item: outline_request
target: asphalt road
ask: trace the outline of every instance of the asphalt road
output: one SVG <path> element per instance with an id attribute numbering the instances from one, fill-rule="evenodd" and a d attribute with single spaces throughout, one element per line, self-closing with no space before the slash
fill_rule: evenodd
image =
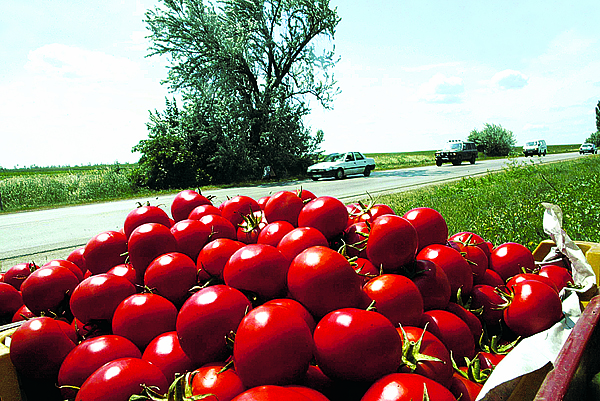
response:
<path id="1" fill-rule="evenodd" d="M 0 215 L 0 271 L 5 271 L 11 266 L 21 261 L 34 261 L 40 265 L 51 259 L 65 258 L 71 250 L 86 244 L 88 240 L 100 232 L 120 229 L 127 214 L 136 207 L 138 201 L 164 205 L 168 213 L 174 194 L 151 199 L 142 199 L 119 201 L 36 211 Z M 446 182 L 468 176 L 484 174 L 502 169 L 509 161 L 505 159 L 477 161 L 474 165 L 467 163 L 457 166 L 446 164 L 440 167 L 432 166 L 373 172 L 370 177 L 355 176 L 340 180 L 330 179 L 293 181 L 285 183 L 266 183 L 256 186 L 214 190 L 202 194 L 215 196 L 214 204 L 218 204 L 235 195 L 243 194 L 257 199 L 281 190 L 294 190 L 301 187 L 311 191 L 318 196 L 325 195 L 333 196 L 345 202 L 367 198 L 367 193 L 375 195 L 413 189 L 420 186 Z M 524 162 L 547 163 L 580 157 L 579 153 L 566 153 L 530 158 L 518 157 L 517 162 Z"/>

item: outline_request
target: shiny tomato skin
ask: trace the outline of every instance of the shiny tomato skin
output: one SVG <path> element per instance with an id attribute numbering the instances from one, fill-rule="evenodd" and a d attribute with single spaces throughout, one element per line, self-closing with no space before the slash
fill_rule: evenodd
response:
<path id="1" fill-rule="evenodd" d="M 480 320 L 474 313 L 462 306 L 458 304 L 453 302 L 449 302 L 445 310 L 452 313 L 457 316 L 466 323 L 472 333 L 475 344 L 479 344 L 480 339 L 483 331 L 483 326 Z"/>
<path id="2" fill-rule="evenodd" d="M 500 287 L 506 285 L 500 276 L 500 275 L 493 270 L 488 268 L 485 272 L 483 276 L 474 277 L 474 285 L 489 285 L 493 287 Z"/>
<path id="3" fill-rule="evenodd" d="M 363 286 L 371 279 L 380 275 L 379 269 L 374 266 L 368 259 L 358 257 L 351 263 L 357 274 L 359 274 L 362 278 Z"/>
<path id="4" fill-rule="evenodd" d="M 484 275 L 489 265 L 489 260 L 483 250 L 479 247 L 470 245 L 463 248 L 461 252 L 463 256 L 467 261 L 472 270 L 473 274 L 473 282 L 477 281 L 480 277 Z"/>
<path id="5" fill-rule="evenodd" d="M 263 305 L 275 305 L 284 307 L 290 309 L 294 313 L 301 317 L 304 320 L 311 331 L 312 334 L 316 326 L 316 322 L 313 317 L 310 313 L 303 305 L 296 301 L 292 299 L 286 298 L 279 298 L 277 299 L 272 299 L 264 303 Z"/>
<path id="6" fill-rule="evenodd" d="M 171 204 L 171 214 L 175 222 L 182 221 L 180 220 L 188 219 L 190 214 L 193 209 L 201 205 L 212 205 L 209 199 L 197 192 L 192 190 L 182 190 L 174 198 Z"/>
<path id="7" fill-rule="evenodd" d="M 370 229 L 366 222 L 356 222 L 347 227 L 344 232 L 343 239 L 346 245 L 345 249 L 346 253 L 349 257 L 358 257 L 367 258 L 366 245 L 368 236 Z"/>
<path id="8" fill-rule="evenodd" d="M 162 371 L 170 384 L 175 380 L 177 374 L 182 374 L 194 370 L 195 365 L 184 352 L 180 345 L 176 331 L 173 331 L 161 334 L 152 340 L 146 348 L 141 358 L 152 363 Z"/>
<path id="9" fill-rule="evenodd" d="M 198 366 L 208 363 L 225 359 L 229 353 L 225 339 L 231 331 L 235 331 L 246 313 L 251 307 L 249 300 L 238 290 L 225 285 L 214 285 L 203 289 L 197 292 L 188 299 L 181 308 L 177 317 L 176 329 L 181 347 L 191 360 Z"/>
<path id="10" fill-rule="evenodd" d="M 70 307 L 73 314 L 81 323 L 86 324 L 94 320 L 105 320 L 110 321 L 118 305 L 126 298 L 136 293 L 136 287 L 129 281 L 125 278 L 104 273 L 92 276 L 82 281 L 75 289 L 70 299 Z"/>
<path id="11" fill-rule="evenodd" d="M 419 290 L 422 296 L 424 310 L 441 309 L 445 309 L 449 302 L 451 297 L 451 290 L 450 283 L 443 269 L 439 268 L 432 260 L 417 260 L 415 264 L 417 273 L 412 280 Z"/>
<path id="12" fill-rule="evenodd" d="M 431 310 L 424 312 L 420 327 L 424 327 L 427 323 L 427 330 L 440 340 L 453 355 L 454 359 L 459 365 L 463 362 L 465 357 L 472 359 L 475 354 L 475 341 L 467 323 L 454 314 L 444 310 Z"/>
<path id="13" fill-rule="evenodd" d="M 201 205 L 193 209 L 190 213 L 188 219 L 195 220 L 200 220 L 203 216 L 212 214 L 215 215 L 221 215 L 221 210 L 215 206 L 211 204 L 204 204 L 206 205 Z"/>
<path id="14" fill-rule="evenodd" d="M 433 244 L 422 249 L 418 254 L 416 260 L 429 260 L 434 262 L 439 268 L 443 269 L 450 283 L 451 291 L 451 299 L 455 299 L 460 288 L 464 297 L 470 294 L 473 284 L 473 277 L 472 270 L 468 263 L 457 250 L 445 245 Z"/>
<path id="15" fill-rule="evenodd" d="M 140 350 L 144 350 L 149 343 L 157 336 L 163 333 L 175 330 L 175 325 L 177 317 L 177 309 L 170 301 L 160 295 L 147 293 L 133 295 L 127 298 L 120 303 L 116 309 L 112 321 L 112 328 L 113 334 L 120 335 L 132 341 Z"/>
<path id="16" fill-rule="evenodd" d="M 11 336 L 10 359 L 18 373 L 30 378 L 42 380 L 47 379 L 56 380 L 62 363 L 68 354 L 75 347 L 75 343 L 71 340 L 57 321 L 48 317 L 37 317 L 23 323 Z"/>
<path id="17" fill-rule="evenodd" d="M 70 270 L 65 267 L 59 266 L 43 267 L 30 274 L 21 286 L 21 292 L 24 304 L 38 317 L 43 312 L 50 311 L 56 313 L 61 305 L 68 300 L 68 297 L 79 283 L 78 279 Z"/>
<path id="18" fill-rule="evenodd" d="M 209 240 L 211 232 L 209 227 L 197 220 L 183 219 L 174 224 L 170 229 L 171 232 L 176 239 L 178 251 L 189 256 L 192 260 L 196 261 L 199 253 Z"/>
<path id="19" fill-rule="evenodd" d="M 16 290 L 20 290 L 21 284 L 37 267 L 34 262 L 24 262 L 13 266 L 6 271 L 4 277 L 3 282 L 12 285 Z"/>
<path id="20" fill-rule="evenodd" d="M 302 226 L 295 228 L 282 237 L 277 247 L 277 248 L 289 263 L 300 253 L 311 246 L 328 246 L 328 241 L 321 231 L 313 227 Z"/>
<path id="21" fill-rule="evenodd" d="M 523 272 L 523 268 L 527 272 L 532 272 L 535 268 L 535 260 L 530 250 L 523 245 L 512 242 L 508 242 L 498 246 L 491 251 L 490 262 L 490 267 L 500 275 L 504 282 L 508 281 L 511 277 Z"/>
<path id="22" fill-rule="evenodd" d="M 233 368 L 229 368 L 225 370 L 221 371 L 226 365 L 224 362 L 213 362 L 202 366 L 194 371 L 194 375 L 191 384 L 191 392 L 193 396 L 209 394 L 213 394 L 216 401 L 230 401 L 239 394 L 243 393 L 246 389 L 241 380 Z M 209 401 L 211 397 L 207 397 Z"/>
<path id="23" fill-rule="evenodd" d="M 124 254 L 128 251 L 127 242 L 128 238 L 122 232 L 116 231 L 107 231 L 98 234 L 88 241 L 85 247 L 83 255 L 85 260 L 85 267 L 93 274 L 105 273 L 114 266 L 125 263 L 126 257 Z"/>
<path id="24" fill-rule="evenodd" d="M 24 306 L 22 297 L 20 292 L 14 287 L 8 283 L 0 282 L 0 324 L 3 324 L 5 320 L 15 315 L 16 312 L 23 306 Z"/>
<path id="25" fill-rule="evenodd" d="M 565 268 L 561 266 L 555 265 L 547 265 L 540 267 L 538 275 L 546 277 L 553 282 L 559 291 L 565 287 L 573 284 L 573 279 L 570 272 Z"/>
<path id="26" fill-rule="evenodd" d="M 420 354 L 425 355 L 439 359 L 439 361 L 429 361 L 425 360 L 417 361 L 416 368 L 412 371 L 408 365 L 402 366 L 399 371 L 403 373 L 416 373 L 436 381 L 446 387 L 450 384 L 453 372 L 452 365 L 449 352 L 446 347 L 439 339 L 429 332 L 418 327 L 404 326 L 396 329 L 401 336 L 404 345 L 406 340 L 412 344 L 416 344 L 421 341 L 419 349 L 414 350 Z M 405 358 L 409 358 L 410 362 L 416 362 L 408 355 L 404 355 Z"/>
<path id="27" fill-rule="evenodd" d="M 390 320 L 395 327 L 399 325 L 406 326 L 415 326 L 420 324 L 423 312 L 423 300 L 420 292 L 417 286 L 409 279 L 400 275 L 388 274 L 384 274 L 370 280 L 363 288 L 368 297 L 375 302 L 375 307 L 378 313 L 382 314 Z"/>
<path id="28" fill-rule="evenodd" d="M 68 268 L 77 278 L 80 282 L 83 280 L 83 273 L 78 266 L 74 263 L 67 260 L 58 259 L 54 259 L 44 264 L 42 267 L 53 266 L 62 266 Z"/>
<path id="29" fill-rule="evenodd" d="M 508 307 L 504 309 L 503 315 L 506 325 L 517 335 L 526 337 L 548 329 L 562 318 L 563 314 L 562 309 L 562 304 L 560 298 L 554 289 L 542 282 L 535 280 L 524 280 L 514 285 L 511 291 L 512 295 L 511 301 Z"/>
<path id="30" fill-rule="evenodd" d="M 514 287 L 514 285 L 522 281 L 527 280 L 537 280 L 546 284 L 552 288 L 559 294 L 559 290 L 552 280 L 542 275 L 531 273 L 521 273 L 514 276 L 509 279 L 506 284 L 506 287 L 510 289 Z"/>
<path id="31" fill-rule="evenodd" d="M 394 272 L 404 265 L 414 261 L 418 246 L 418 239 L 417 232 L 410 222 L 404 218 L 396 215 L 384 215 L 379 217 L 372 223 L 366 249 L 368 258 L 375 266 L 382 266 L 385 272 Z"/>
<path id="32" fill-rule="evenodd" d="M 381 378 L 370 387 L 361 399 L 361 401 L 419 401 L 427 399 L 424 394 L 426 389 L 429 399 L 437 401 L 456 401 L 454 395 L 446 388 L 433 380 L 417 374 L 411 373 L 392 373 Z"/>
<path id="33" fill-rule="evenodd" d="M 264 211 L 266 204 L 270 198 L 270 195 L 266 195 L 268 196 L 264 196 L 258 199 L 257 202 L 262 210 Z"/>
<path id="34" fill-rule="evenodd" d="M 311 201 L 317 197 L 314 193 L 308 190 L 301 188 L 300 189 L 296 189 L 295 194 L 296 192 L 297 196 L 301 198 L 305 204 Z"/>
<path id="35" fill-rule="evenodd" d="M 230 257 L 223 270 L 223 277 L 225 284 L 242 291 L 249 291 L 255 294 L 262 300 L 266 300 L 285 295 L 286 289 L 286 282 L 289 262 L 281 253 L 278 249 L 269 245 L 259 244 L 249 244 L 239 249 Z"/>
<path id="36" fill-rule="evenodd" d="M 117 359 L 107 363 L 94 372 L 83 384 L 77 394 L 76 401 L 86 401 L 90 400 L 99 401 L 128 401 L 132 394 L 140 394 L 142 389 L 141 384 L 152 387 L 163 395 L 168 390 L 169 384 L 161 370 L 150 362 L 137 358 L 126 357 Z"/>
<path id="37" fill-rule="evenodd" d="M 238 227 L 243 221 L 243 216 L 256 212 L 261 210 L 258 202 L 249 196 L 241 195 L 237 195 L 225 201 L 221 210 L 221 215 L 232 223 L 234 227 Z"/>
<path id="38" fill-rule="evenodd" d="M 161 224 L 169 228 L 171 227 L 171 222 L 166 212 L 158 206 L 149 206 L 141 206 L 130 211 L 126 217 L 124 223 L 123 228 L 125 236 L 129 238 L 132 232 L 139 226 L 146 223 L 156 223 Z"/>
<path id="39" fill-rule="evenodd" d="M 261 231 L 257 239 L 257 243 L 269 245 L 276 247 L 284 236 L 295 228 L 289 222 L 283 221 L 276 221 L 266 225 Z"/>
<path id="40" fill-rule="evenodd" d="M 276 221 L 287 221 L 295 227 L 298 227 L 298 217 L 304 205 L 303 201 L 296 193 L 289 191 L 281 191 L 272 195 L 267 202 L 264 209 L 265 216 L 268 223 Z"/>
<path id="41" fill-rule="evenodd" d="M 283 401 L 281 400 L 290 401 L 311 401 L 310 399 L 294 390 L 282 386 L 270 385 L 265 385 L 263 386 L 258 386 L 247 390 L 235 397 L 232 401 Z"/>
<path id="42" fill-rule="evenodd" d="M 58 386 L 68 386 L 81 387 L 90 375 L 105 364 L 116 359 L 127 357 L 138 358 L 142 357 L 140 350 L 130 341 L 123 337 L 114 335 L 104 335 L 87 339 L 75 347 L 66 357 L 61 365 L 58 376 Z M 76 390 L 62 387 L 61 392 L 65 398 L 75 398 Z"/>
<path id="43" fill-rule="evenodd" d="M 219 238 L 226 238 L 230 239 L 237 240 L 237 230 L 235 226 L 227 219 L 222 216 L 213 214 L 209 214 L 201 217 L 197 220 L 204 224 L 211 230 L 211 234 L 208 240 L 213 240 Z"/>
<path id="44" fill-rule="evenodd" d="M 323 234 L 328 241 L 339 235 L 342 234 L 347 225 L 348 215 L 346 208 L 342 202 L 336 198 L 329 196 L 322 196 L 312 200 L 305 205 L 300 212 L 298 218 L 298 227 L 311 227 L 315 228 Z"/>
<path id="45" fill-rule="evenodd" d="M 503 319 L 503 311 L 500 306 L 505 303 L 504 299 L 499 295 L 495 287 L 487 285 L 475 285 L 471 294 L 471 308 L 474 309 L 484 308 L 480 318 L 485 324 L 491 327 L 496 327 L 500 325 Z"/>
<path id="46" fill-rule="evenodd" d="M 197 270 L 195 262 L 188 256 L 179 252 L 171 252 L 162 255 L 153 260 L 145 271 L 144 278 L 144 285 L 150 288 L 155 289 L 155 293 L 164 297 L 170 301 L 177 307 L 181 306 L 188 297 L 190 289 L 197 284 Z"/>
<path id="47" fill-rule="evenodd" d="M 353 308 L 346 308 L 332 311 L 320 320 L 314 332 L 315 356 L 318 366 L 329 377 L 333 379 L 367 382 L 376 380 L 387 374 L 395 372 L 401 364 L 402 345 L 400 336 L 390 321 L 382 315 L 376 312 Z"/>
<path id="48" fill-rule="evenodd" d="M 131 264 L 123 264 L 112 267 L 106 274 L 118 276 L 125 278 L 129 281 L 134 285 L 142 285 L 144 282 L 138 282 L 136 272 L 134 268 Z"/>
<path id="49" fill-rule="evenodd" d="M 454 396 L 463 401 L 475 401 L 480 392 L 482 388 L 482 385 L 469 380 L 460 374 L 455 372 L 452 379 L 451 383 L 449 387 L 450 390 Z"/>
<path id="50" fill-rule="evenodd" d="M 305 396 L 306 396 L 308 400 L 313 401 L 330 401 L 327 397 L 318 391 L 314 389 L 307 387 L 299 385 L 288 385 L 284 387 Z"/>
<path id="51" fill-rule="evenodd" d="M 449 237 L 448 241 L 451 243 L 461 243 L 466 246 L 470 246 L 472 245 L 480 247 L 484 252 L 489 259 L 491 252 L 490 246 L 491 244 L 483 239 L 481 236 L 472 232 L 460 232 L 454 234 Z"/>
<path id="52" fill-rule="evenodd" d="M 277 305 L 262 305 L 251 310 L 242 320 L 236 331 L 233 353 L 235 369 L 243 384 L 249 388 L 264 385 L 281 385 L 294 383 L 304 375 L 313 356 L 314 343 L 312 333 L 304 320 L 290 309 Z"/>
<path id="53" fill-rule="evenodd" d="M 37 317 L 24 305 L 22 305 L 14 314 L 11 321 L 14 322 L 25 320 L 28 320 L 32 318 Z"/>
<path id="54" fill-rule="evenodd" d="M 148 266 L 154 259 L 163 254 L 177 251 L 177 242 L 170 229 L 163 225 L 158 223 L 146 223 L 136 227 L 129 237 L 128 246 L 128 250 L 130 263 L 135 269 L 139 280 L 143 281 L 144 274 Z"/>
<path id="55" fill-rule="evenodd" d="M 364 306 L 365 298 L 362 289 L 362 279 L 354 270 L 345 257 L 329 248 L 316 245 L 305 250 L 296 257 L 289 266 L 287 277 L 287 285 L 291 297 L 306 307 L 317 320 L 332 311 L 340 308 Z"/>
<path id="56" fill-rule="evenodd" d="M 76 264 L 84 274 L 88 269 L 87 269 L 84 256 L 85 248 L 85 246 L 78 248 L 74 250 L 67 256 L 66 260 L 70 261 Z"/>
<path id="57" fill-rule="evenodd" d="M 230 257 L 238 250 L 245 245 L 239 241 L 225 238 L 219 238 L 208 242 L 200 252 L 196 263 L 198 271 L 199 270 L 205 271 L 208 275 L 223 279 L 223 270 Z"/>
<path id="58" fill-rule="evenodd" d="M 442 215 L 437 210 L 426 207 L 420 207 L 412 209 L 405 213 L 403 217 L 407 219 L 416 229 L 418 236 L 418 251 L 431 244 L 445 244 L 448 237 L 448 227 L 446 222 Z"/>
<path id="59" fill-rule="evenodd" d="M 372 223 L 379 217 L 385 215 L 396 215 L 395 211 L 388 205 L 384 204 L 374 204 L 364 209 L 359 206 L 353 213 L 354 215 L 354 222 L 359 222 Z"/>

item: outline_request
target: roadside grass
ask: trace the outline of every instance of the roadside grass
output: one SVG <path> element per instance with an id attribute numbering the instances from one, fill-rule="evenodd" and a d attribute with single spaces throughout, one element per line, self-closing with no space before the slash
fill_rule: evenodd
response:
<path id="1" fill-rule="evenodd" d="M 529 160 L 525 162 L 514 162 L 501 172 L 463 179 L 453 182 L 405 192 L 378 197 L 375 202 L 388 204 L 400 215 L 415 207 L 429 207 L 439 211 L 446 220 L 449 228 L 449 234 L 465 231 L 474 232 L 496 245 L 506 242 L 518 242 L 533 250 L 541 241 L 549 238 L 542 226 L 544 209 L 541 203 L 545 202 L 559 205 L 563 212 L 563 228 L 573 240 L 600 242 L 600 160 L 600 156 L 596 155 L 566 162 L 549 164 L 534 164 Z"/>

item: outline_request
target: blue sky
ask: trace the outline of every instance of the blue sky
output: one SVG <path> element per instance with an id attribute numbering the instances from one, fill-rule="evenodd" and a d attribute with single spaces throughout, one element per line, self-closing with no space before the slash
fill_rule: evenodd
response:
<path id="1" fill-rule="evenodd" d="M 377 1 L 331 0 L 341 18 L 335 37 L 336 54 L 342 57 L 334 72 L 342 93 L 336 97 L 333 110 L 323 110 L 316 105 L 305 123 L 326 133 L 323 149 L 328 152 L 356 149 L 376 153 L 435 149 L 445 140 L 466 138 L 472 129 L 482 129 L 485 123 L 499 124 L 515 133 L 519 145 L 530 139 L 543 138 L 550 144 L 582 143 L 595 129 L 594 109 L 600 97 L 600 4 L 596 1 L 565 2 L 561 1 Z M 131 153 L 131 148 L 147 135 L 148 110 L 163 109 L 165 96 L 172 96 L 160 82 L 166 75 L 165 59 L 146 57 L 144 11 L 158 3 L 152 0 L 107 0 L 95 3 L 71 1 L 11 0 L 3 2 L 3 13 L 0 17 L 0 94 L 0 136 L 2 143 L 0 167 L 64 165 L 137 161 L 139 155 Z"/>

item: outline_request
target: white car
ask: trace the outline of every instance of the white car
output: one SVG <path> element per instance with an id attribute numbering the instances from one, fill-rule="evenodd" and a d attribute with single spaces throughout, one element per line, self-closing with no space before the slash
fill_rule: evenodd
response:
<path id="1" fill-rule="evenodd" d="M 597 153 L 597 150 L 594 144 L 590 143 L 585 143 L 580 146 L 579 151 L 580 154 L 588 153 L 593 154 Z"/>
<path id="2" fill-rule="evenodd" d="M 334 177 L 337 179 L 341 179 L 349 175 L 362 174 L 365 176 L 369 176 L 372 170 L 375 169 L 375 162 L 373 158 L 368 158 L 359 152 L 348 152 L 344 153 L 334 153 L 326 156 L 324 160 L 308 167 L 307 172 L 314 181 L 324 177 Z"/>

